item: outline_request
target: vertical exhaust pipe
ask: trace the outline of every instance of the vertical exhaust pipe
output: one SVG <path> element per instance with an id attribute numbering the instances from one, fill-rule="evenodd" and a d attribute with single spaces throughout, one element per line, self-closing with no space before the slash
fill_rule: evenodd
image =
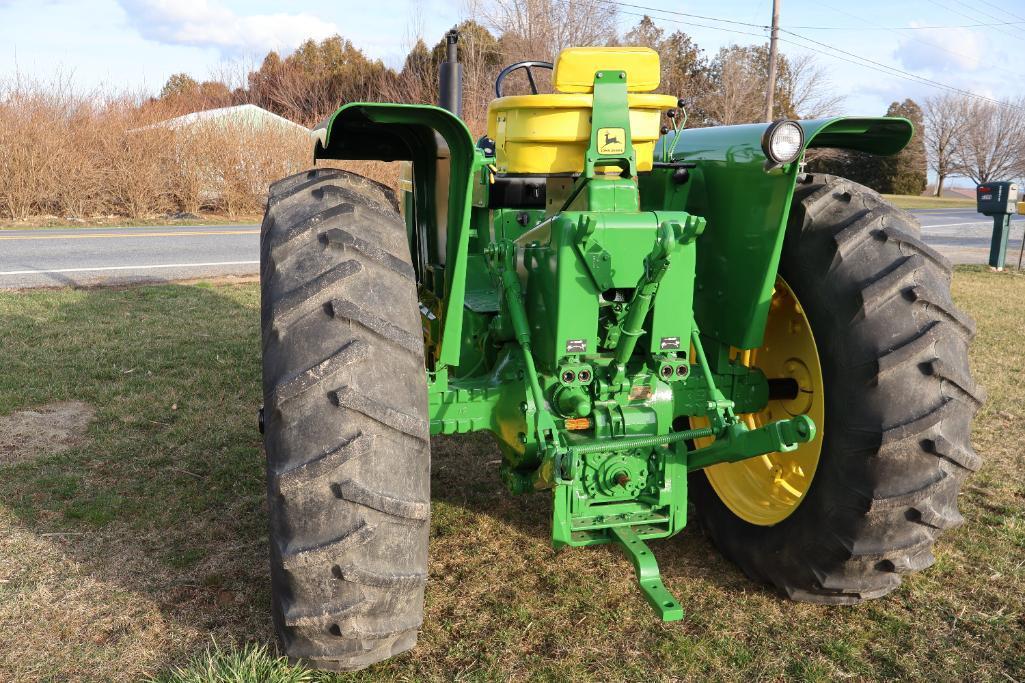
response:
<path id="1" fill-rule="evenodd" d="M 462 104 L 462 65 L 458 62 L 457 45 L 459 37 L 459 31 L 455 27 L 446 33 L 446 60 L 440 64 L 439 93 L 439 106 L 448 110 L 457 116 L 461 116 Z"/>

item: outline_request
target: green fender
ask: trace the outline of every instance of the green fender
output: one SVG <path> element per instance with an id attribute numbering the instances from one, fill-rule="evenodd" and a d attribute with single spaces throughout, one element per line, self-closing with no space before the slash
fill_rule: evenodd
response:
<path id="1" fill-rule="evenodd" d="M 739 348 L 760 347 L 799 167 L 797 162 L 766 171 L 761 138 L 768 124 L 739 125 L 682 130 L 673 152 L 673 161 L 694 162 L 686 210 L 707 219 L 707 227 L 697 243 L 698 258 L 694 307 L 697 323 L 704 334 Z M 883 155 L 897 154 L 911 140 L 914 126 L 905 118 L 835 118 L 799 121 L 805 132 L 805 149 L 823 147 L 841 148 Z M 672 147 L 673 134 L 662 137 L 655 152 L 656 159 L 662 158 L 662 146 Z"/>
<path id="2" fill-rule="evenodd" d="M 314 159 L 404 161 L 413 161 L 415 193 L 415 212 L 418 234 L 426 234 L 437 215 L 434 204 L 439 137 L 447 144 L 450 160 L 447 218 L 447 236 L 443 322 L 439 366 L 458 365 L 465 293 L 470 210 L 472 198 L 472 182 L 476 160 L 475 146 L 469 130 L 461 119 L 450 112 L 437 106 L 381 103 L 352 103 L 339 108 L 314 130 L 318 140 L 314 152 Z"/>

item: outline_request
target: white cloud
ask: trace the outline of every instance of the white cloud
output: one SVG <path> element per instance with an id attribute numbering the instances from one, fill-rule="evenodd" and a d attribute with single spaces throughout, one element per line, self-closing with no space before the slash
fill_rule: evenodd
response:
<path id="1" fill-rule="evenodd" d="M 974 30 L 962 28 L 926 29 L 909 31 L 907 36 L 902 39 L 894 54 L 905 68 L 913 70 L 925 70 L 937 73 L 944 72 L 975 71 L 980 67 L 984 49 L 981 36 Z"/>
<path id="2" fill-rule="evenodd" d="M 283 13 L 242 16 L 215 0 L 120 0 L 120 4 L 127 14 L 130 22 L 143 37 L 163 43 L 218 48 L 224 53 L 263 52 L 271 50 L 290 50 L 309 38 L 320 39 L 339 33 L 338 26 L 307 13 L 287 14 Z"/>

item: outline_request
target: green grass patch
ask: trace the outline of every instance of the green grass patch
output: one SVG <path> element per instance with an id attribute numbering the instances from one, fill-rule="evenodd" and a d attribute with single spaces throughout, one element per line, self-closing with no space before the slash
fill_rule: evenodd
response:
<path id="1" fill-rule="evenodd" d="M 668 586 L 686 607 L 683 622 L 658 623 L 634 585 L 632 568 L 622 554 L 608 547 L 552 552 L 549 541 L 550 499 L 544 495 L 513 497 L 505 492 L 497 477 L 498 450 L 486 435 L 435 439 L 432 458 L 432 531 L 426 621 L 416 650 L 361 672 L 336 676 L 290 666 L 277 653 L 270 622 L 263 458 L 255 422 L 260 393 L 258 285 L 162 286 L 101 290 L 32 291 L 0 294 L 0 415 L 74 399 L 97 410 L 83 441 L 62 452 L 44 452 L 0 467 L 0 638 L 16 646 L 0 649 L 0 680 L 207 682 L 534 680 L 1025 680 L 1025 493 L 1021 445 L 1025 440 L 1025 356 L 1021 349 L 1025 302 L 1025 275 L 964 267 L 953 277 L 955 299 L 978 322 L 972 369 L 990 395 L 974 426 L 973 439 L 986 464 L 965 486 L 959 503 L 967 524 L 945 535 L 936 548 L 937 563 L 882 600 L 853 607 L 824 607 L 789 602 L 750 582 L 692 527 L 674 539 L 653 544 Z"/>
<path id="2" fill-rule="evenodd" d="M 901 195 L 884 194 L 883 196 L 899 208 L 908 209 L 928 209 L 933 208 L 937 209 L 946 208 L 975 208 L 976 204 L 974 200 L 967 198 L 937 197 L 923 196 Z"/>
<path id="3" fill-rule="evenodd" d="M 266 645 L 251 645 L 241 648 L 234 645 L 224 648 L 215 643 L 204 653 L 182 666 L 176 666 L 171 671 L 151 679 L 150 683 L 314 683 L 318 677 L 312 672 L 302 667 L 291 667 L 286 658 L 273 655 Z"/>

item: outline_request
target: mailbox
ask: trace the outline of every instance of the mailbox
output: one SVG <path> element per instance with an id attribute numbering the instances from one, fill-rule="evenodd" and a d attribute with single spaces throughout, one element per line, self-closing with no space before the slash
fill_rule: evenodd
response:
<path id="1" fill-rule="evenodd" d="M 979 184 L 976 191 L 977 201 L 977 211 L 982 214 L 993 217 L 993 229 L 989 259 L 989 265 L 996 270 L 1003 270 L 1006 257 L 1007 242 L 1010 228 L 1010 219 L 1019 207 L 1018 202 L 1019 189 L 1017 183 L 1006 181 L 997 181 Z"/>
<path id="2" fill-rule="evenodd" d="M 1015 214 L 1016 206 L 1018 199 L 1019 189 L 1017 183 L 1005 181 L 998 181 L 977 185 L 977 211 L 988 216 L 993 216 L 1001 214 Z"/>

